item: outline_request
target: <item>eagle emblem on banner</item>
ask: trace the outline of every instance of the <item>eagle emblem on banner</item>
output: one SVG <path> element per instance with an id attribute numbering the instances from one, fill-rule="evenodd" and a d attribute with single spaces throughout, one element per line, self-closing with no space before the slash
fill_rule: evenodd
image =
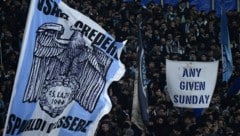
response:
<path id="1" fill-rule="evenodd" d="M 33 59 L 30 74 L 23 98 L 23 102 L 35 103 L 38 102 L 42 110 L 43 110 L 52 117 L 56 117 L 61 114 L 66 107 L 73 101 L 77 102 L 80 106 L 90 113 L 94 110 L 100 96 L 106 84 L 106 75 L 113 60 L 97 47 L 87 45 L 81 32 L 73 27 L 69 28 L 73 32 L 69 39 L 60 38 L 64 32 L 64 25 L 53 23 L 46 23 L 37 28 Z"/>

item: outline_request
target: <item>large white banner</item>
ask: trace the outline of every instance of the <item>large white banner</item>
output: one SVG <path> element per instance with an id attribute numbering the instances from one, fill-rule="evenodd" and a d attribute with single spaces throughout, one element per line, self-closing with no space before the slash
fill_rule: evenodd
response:
<path id="1" fill-rule="evenodd" d="M 60 0 L 32 0 L 29 12 L 19 63 L 6 123 L 5 128 L 4 135 L 45 136 L 93 136 L 101 118 L 110 111 L 112 105 L 108 95 L 107 90 L 112 81 L 117 81 L 123 76 L 125 69 L 119 58 L 123 47 L 125 43 L 119 43 L 100 26 L 95 22 L 86 16 L 68 6 Z"/>
<path id="2" fill-rule="evenodd" d="M 172 102 L 173 102 L 174 106 L 178 107 L 193 108 L 208 108 L 215 88 L 218 70 L 218 61 L 210 62 L 202 62 L 182 61 L 178 61 L 166 60 L 166 69 L 167 89 L 169 94 Z"/>

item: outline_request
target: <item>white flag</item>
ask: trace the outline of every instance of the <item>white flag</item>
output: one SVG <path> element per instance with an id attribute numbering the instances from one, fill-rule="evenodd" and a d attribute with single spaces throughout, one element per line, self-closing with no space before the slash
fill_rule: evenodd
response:
<path id="1" fill-rule="evenodd" d="M 18 68 L 7 118 L 4 135 L 45 136 L 90 136 L 94 135 L 99 122 L 102 117 L 109 112 L 112 106 L 108 95 L 107 90 L 112 81 L 117 81 L 123 76 L 125 69 L 119 58 L 123 47 L 125 43 L 119 43 L 100 26 L 95 22 L 86 16 L 75 10 L 69 7 L 60 0 L 51 1 L 49 0 L 32 0 L 29 12 Z"/>
<path id="2" fill-rule="evenodd" d="M 181 61 L 176 61 L 166 60 L 166 69 L 167 89 L 169 94 L 172 102 L 173 102 L 174 106 L 178 107 L 193 108 L 207 108 L 209 105 L 215 88 L 218 70 L 218 61 L 212 62 L 203 62 Z"/>

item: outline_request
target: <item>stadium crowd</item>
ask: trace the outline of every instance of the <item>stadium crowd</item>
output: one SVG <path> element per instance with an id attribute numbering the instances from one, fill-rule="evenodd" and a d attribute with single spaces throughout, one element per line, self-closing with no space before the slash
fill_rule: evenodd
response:
<path id="1" fill-rule="evenodd" d="M 229 11 L 227 12 L 231 46 L 234 68 L 231 79 L 227 82 L 222 82 L 221 51 L 221 47 L 219 39 L 220 31 L 220 18 L 212 11 L 208 13 L 201 11 L 197 11 L 195 6 L 187 7 L 185 1 L 180 1 L 177 6 L 167 5 L 162 6 L 154 3 L 149 3 L 144 9 L 139 2 L 123 2 L 120 0 L 103 0 L 99 1 L 93 0 L 63 0 L 71 7 L 85 14 L 94 20 L 119 41 L 128 40 L 120 59 L 126 65 L 126 72 L 124 76 L 120 81 L 112 83 L 108 90 L 113 105 L 110 113 L 103 117 L 96 132 L 96 136 L 138 136 L 142 135 L 151 136 L 240 136 L 240 99 L 239 95 L 228 95 L 227 92 L 234 80 L 239 77 L 240 67 L 240 43 L 239 39 L 240 29 L 240 14 L 236 11 Z M 166 82 L 165 63 L 165 59 L 175 60 L 198 61 L 209 61 L 220 60 L 217 82 L 209 108 L 203 109 L 200 114 L 194 109 L 178 108 L 173 106 L 165 90 Z M 0 122 L 1 132 L 4 128 L 4 123 L 6 116 L 10 99 L 18 62 L 27 14 L 30 0 L 0 0 L 0 38 L 1 42 L 0 83 Z M 149 114 L 150 118 L 145 130 L 140 130 L 131 122 L 132 102 L 133 97 L 135 73 L 137 65 L 138 29 L 139 23 L 142 23 L 142 38 L 146 54 L 146 58 L 147 76 L 150 81 L 148 85 Z"/>

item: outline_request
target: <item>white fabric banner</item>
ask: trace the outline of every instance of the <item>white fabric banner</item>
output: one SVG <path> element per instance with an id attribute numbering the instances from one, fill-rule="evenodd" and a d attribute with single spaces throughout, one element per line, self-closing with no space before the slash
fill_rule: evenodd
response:
<path id="1" fill-rule="evenodd" d="M 7 117 L 4 134 L 8 136 L 14 135 L 35 136 L 93 136 L 101 118 L 111 110 L 111 102 L 107 93 L 107 90 L 112 81 L 117 81 L 123 76 L 125 69 L 119 58 L 125 42 L 119 43 L 99 25 L 88 17 L 69 7 L 60 0 L 32 0 L 29 11 L 19 63 L 11 100 Z"/>
<path id="2" fill-rule="evenodd" d="M 170 96 L 171 100 L 176 107 L 193 108 L 208 108 L 215 88 L 218 70 L 218 61 L 210 62 L 202 62 L 182 61 L 178 61 L 166 60 L 166 74 L 167 86 L 167 90 Z"/>

